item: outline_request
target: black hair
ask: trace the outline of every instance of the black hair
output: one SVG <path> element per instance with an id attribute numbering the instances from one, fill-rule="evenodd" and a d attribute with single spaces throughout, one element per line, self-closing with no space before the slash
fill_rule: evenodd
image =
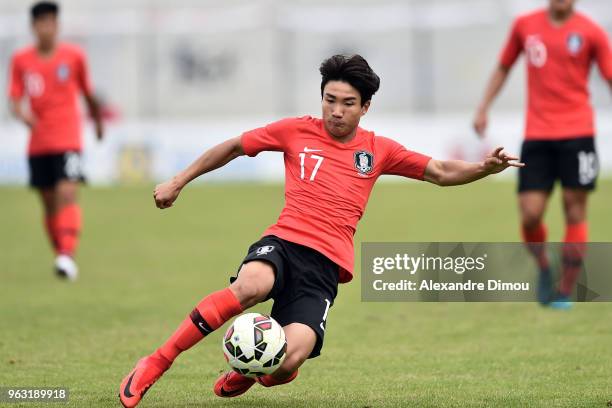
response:
<path id="1" fill-rule="evenodd" d="M 56 16 L 58 15 L 59 11 L 59 7 L 57 3 L 49 1 L 41 1 L 34 4 L 31 8 L 30 12 L 32 21 L 33 21 L 50 14 Z"/>
<path id="2" fill-rule="evenodd" d="M 371 99 L 380 86 L 380 79 L 362 56 L 356 54 L 351 56 L 341 55 L 335 55 L 323 61 L 319 70 L 322 76 L 321 89 L 321 96 L 323 96 L 323 91 L 326 84 L 330 81 L 336 80 L 348 83 L 358 91 L 361 97 L 361 106 Z"/>

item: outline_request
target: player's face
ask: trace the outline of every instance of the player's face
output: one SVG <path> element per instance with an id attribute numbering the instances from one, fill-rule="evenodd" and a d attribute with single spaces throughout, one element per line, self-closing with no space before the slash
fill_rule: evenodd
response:
<path id="1" fill-rule="evenodd" d="M 51 46 L 55 41 L 57 36 L 58 30 L 58 26 L 57 17 L 53 14 L 46 14 L 39 17 L 33 21 L 32 25 L 34 34 L 39 44 L 45 47 Z"/>
<path id="2" fill-rule="evenodd" d="M 552 12 L 557 13 L 567 13 L 573 10 L 574 5 L 576 1 L 577 0 L 549 0 L 549 6 Z"/>
<path id="3" fill-rule="evenodd" d="M 351 135 L 355 130 L 359 123 L 360 119 L 368 110 L 370 103 L 368 100 L 362 107 L 360 93 L 352 86 L 346 82 L 338 81 L 329 81 L 325 86 L 323 91 L 322 106 L 322 115 L 327 132 L 336 138 L 341 139 Z"/>

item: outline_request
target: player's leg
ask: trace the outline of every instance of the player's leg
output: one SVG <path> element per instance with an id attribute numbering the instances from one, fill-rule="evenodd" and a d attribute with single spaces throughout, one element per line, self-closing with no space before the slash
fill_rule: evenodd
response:
<path id="1" fill-rule="evenodd" d="M 586 242 L 588 242 L 588 225 L 586 221 L 588 192 L 581 189 L 563 189 L 563 205 L 565 217 L 566 227 L 562 252 L 562 277 L 559 286 L 559 295 L 568 300 L 572 293 L 579 275 L 582 269 L 583 261 L 586 251 Z"/>
<path id="2" fill-rule="evenodd" d="M 261 377 L 257 379 L 258 383 L 267 387 L 278 385 L 285 384 L 295 379 L 298 373 L 298 369 L 311 355 L 317 342 L 317 335 L 314 330 L 307 325 L 300 323 L 292 323 L 283 327 L 287 341 L 287 350 L 285 359 L 280 367 L 271 375 Z"/>
<path id="3" fill-rule="evenodd" d="M 559 168 L 563 190 L 562 197 L 566 228 L 562 250 L 562 274 L 557 296 L 551 306 L 564 309 L 571 307 L 570 297 L 583 266 L 583 260 L 586 253 L 586 243 L 588 239 L 587 209 L 588 195 L 590 191 L 594 190 L 598 173 L 598 163 L 593 137 L 571 139 L 561 142 Z"/>
<path id="4" fill-rule="evenodd" d="M 524 141 L 521 151 L 521 158 L 527 165 L 519 170 L 519 195 L 518 200 L 521 225 L 521 235 L 524 243 L 536 261 L 539 269 L 537 299 L 542 304 L 547 304 L 552 294 L 552 276 L 546 249 L 547 229 L 543 219 L 550 194 L 557 176 L 556 171 L 556 152 L 554 142 L 542 141 Z"/>
<path id="5" fill-rule="evenodd" d="M 276 283 L 273 292 L 274 304 L 270 315 L 283 326 L 287 341 L 287 352 L 282 365 L 273 374 L 256 378 L 258 383 L 267 387 L 289 383 L 295 379 L 298 373 L 298 369 L 306 359 L 319 356 L 323 345 L 326 323 L 329 311 L 337 294 L 338 280 L 338 266 L 319 252 L 303 246 L 285 241 L 276 240 L 287 259 L 280 276 L 281 285 Z M 215 384 L 215 394 L 224 397 L 233 397 L 244 393 L 255 381 L 233 371 L 221 376 Z M 236 386 L 233 393 L 223 393 L 227 383 L 242 384 L 242 388 Z"/>
<path id="6" fill-rule="evenodd" d="M 273 287 L 275 280 L 274 269 L 270 263 L 259 261 L 252 261 L 243 265 L 236 280 L 227 288 L 213 293 L 202 299 L 169 339 L 158 349 L 152 354 L 140 360 L 134 369 L 124 379 L 120 387 L 120 400 L 125 407 L 133 407 L 137 405 L 144 394 L 148 389 L 170 366 L 180 353 L 192 347 L 227 321 L 244 310 L 266 299 Z M 255 382 L 251 380 L 250 386 Z"/>
<path id="7" fill-rule="evenodd" d="M 55 204 L 56 200 L 55 195 L 55 190 L 52 188 L 37 188 L 37 191 L 40 198 L 43 209 L 45 229 L 49 240 L 56 255 L 58 254 L 58 243 L 56 235 L 56 230 L 54 222 L 55 218 Z"/>
<path id="8" fill-rule="evenodd" d="M 211 333 L 230 319 L 245 310 L 266 299 L 274 284 L 275 277 L 273 268 L 269 263 L 258 261 L 252 261 L 242 266 L 236 280 L 227 288 L 213 293 L 205 297 L 193 310 L 169 340 L 157 351 L 158 357 L 163 358 L 172 363 L 180 353 L 190 348 L 207 335 Z"/>
<path id="9" fill-rule="evenodd" d="M 550 194 L 546 191 L 528 191 L 519 194 L 519 204 L 521 220 L 521 226 L 522 238 L 527 248 L 536 261 L 540 272 L 538 277 L 537 296 L 538 302 L 542 304 L 547 304 L 552 296 L 553 280 L 552 273 L 550 268 L 546 245 L 547 239 L 547 229 L 543 221 L 544 215 Z"/>
<path id="10" fill-rule="evenodd" d="M 56 200 L 54 187 L 56 182 L 54 175 L 53 157 L 50 155 L 43 155 L 41 156 L 32 156 L 28 158 L 30 178 L 29 182 L 30 186 L 36 190 L 40 198 L 43 209 L 45 229 L 49 240 L 56 255 L 58 251 L 57 246 L 58 246 L 55 225 L 55 216 L 56 208 L 55 204 Z"/>
<path id="11" fill-rule="evenodd" d="M 337 293 L 338 277 L 338 266 L 319 253 L 313 250 L 305 250 L 293 245 L 297 260 L 301 257 L 302 261 L 289 261 L 298 272 L 294 274 L 289 274 L 287 286 L 292 287 L 289 303 L 284 303 L 283 293 L 276 299 L 272 311 L 272 316 L 283 325 L 287 341 L 287 351 L 285 359 L 280 367 L 271 375 L 264 376 L 257 379 L 258 383 L 267 387 L 285 384 L 295 379 L 298 373 L 298 369 L 308 358 L 315 358 L 320 355 L 323 345 L 328 316 Z"/>
<path id="12" fill-rule="evenodd" d="M 548 267 L 548 260 L 542 244 L 547 241 L 547 229 L 543 221 L 544 216 L 550 194 L 548 191 L 532 191 L 520 192 L 518 200 L 519 204 L 521 227 L 521 235 L 528 248 L 538 262 L 538 266 L 542 269 Z"/>
<path id="13" fill-rule="evenodd" d="M 45 155 L 30 158 L 31 184 L 40 190 L 45 210 L 45 221 L 49 234 L 52 238 L 56 254 L 55 269 L 59 276 L 72 279 L 76 278 L 77 268 L 73 258 L 78 242 L 78 237 L 81 226 L 81 213 L 77 201 L 78 182 L 84 180 L 80 165 L 80 156 L 78 152 L 65 152 L 65 153 Z"/>
<path id="14" fill-rule="evenodd" d="M 61 179 L 54 187 L 55 209 L 53 220 L 54 227 L 57 244 L 58 257 L 56 259 L 56 269 L 59 275 L 71 279 L 75 279 L 78 273 L 76 264 L 73 259 L 78 245 L 79 236 L 82 226 L 82 222 L 81 209 L 77 201 L 78 195 L 78 182 L 66 179 Z"/>
<path id="15" fill-rule="evenodd" d="M 285 359 L 282 365 L 273 374 L 260 377 L 255 379 L 246 377 L 234 371 L 230 371 L 225 373 L 218 378 L 214 385 L 214 390 L 215 394 L 221 397 L 236 397 L 248 391 L 252 385 L 256 382 L 266 387 L 270 387 L 289 383 L 297 377 L 299 367 L 308 359 L 316 345 L 317 337 L 315 333 L 311 328 L 304 324 L 298 323 L 292 323 L 283 327 L 285 333 L 287 344 L 287 350 Z"/>

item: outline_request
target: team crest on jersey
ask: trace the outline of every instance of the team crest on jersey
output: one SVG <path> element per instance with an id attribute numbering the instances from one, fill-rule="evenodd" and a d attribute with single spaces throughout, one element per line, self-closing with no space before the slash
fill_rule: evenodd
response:
<path id="1" fill-rule="evenodd" d="M 356 169 L 358 170 L 359 174 L 366 175 L 372 172 L 374 163 L 374 158 L 373 154 L 366 151 L 357 151 L 354 155 L 354 164 Z"/>
<path id="2" fill-rule="evenodd" d="M 572 33 L 568 36 L 567 41 L 567 47 L 569 51 L 572 55 L 576 55 L 581 49 L 583 44 L 584 43 L 583 38 L 580 34 L 574 33 Z"/>
<path id="3" fill-rule="evenodd" d="M 259 256 L 260 255 L 265 255 L 273 251 L 275 247 L 271 245 L 267 245 L 269 246 L 264 246 L 260 247 L 256 250 L 256 254 Z"/>
<path id="4" fill-rule="evenodd" d="M 70 74 L 70 69 L 68 65 L 66 64 L 61 64 L 57 67 L 56 74 L 59 81 L 63 82 L 67 80 Z"/>

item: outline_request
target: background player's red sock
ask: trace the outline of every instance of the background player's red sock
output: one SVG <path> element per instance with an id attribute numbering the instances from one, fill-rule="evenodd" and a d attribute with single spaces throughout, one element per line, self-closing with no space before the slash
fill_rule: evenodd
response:
<path id="1" fill-rule="evenodd" d="M 55 216 L 54 225 L 56 238 L 58 245 L 57 247 L 58 253 L 65 254 L 71 256 L 73 255 L 78 244 L 78 240 L 82 224 L 81 215 L 81 210 L 77 203 L 62 207 Z"/>
<path id="2" fill-rule="evenodd" d="M 228 288 L 210 294 L 204 298 L 181 324 L 171 337 L 154 353 L 154 357 L 166 359 L 171 364 L 180 353 L 190 348 L 197 343 L 203 338 L 221 326 L 228 320 L 234 316 L 242 312 L 243 308 L 233 292 Z"/>
<path id="3" fill-rule="evenodd" d="M 574 224 L 570 224 L 566 225 L 566 232 L 562 252 L 562 278 L 559 287 L 559 292 L 565 296 L 570 296 L 574 288 L 575 284 L 583 266 L 583 260 L 586 253 L 586 243 L 588 240 L 588 224 L 585 222 Z"/>
<path id="4" fill-rule="evenodd" d="M 58 253 L 59 247 L 56 231 L 55 221 L 56 217 L 53 215 L 45 215 L 45 226 L 48 237 L 51 244 L 56 254 Z"/>
<path id="5" fill-rule="evenodd" d="M 547 229 L 544 223 L 540 223 L 535 228 L 531 229 L 522 228 L 522 237 L 528 249 L 535 258 L 539 268 L 543 270 L 547 269 L 549 265 L 548 257 L 547 257 L 545 244 L 547 240 Z"/>
<path id="6" fill-rule="evenodd" d="M 256 381 L 260 384 L 266 387 L 270 387 L 278 385 L 286 384 L 292 381 L 296 378 L 298 374 L 298 370 L 296 370 L 290 377 L 284 380 L 278 380 L 271 376 L 273 375 L 268 375 L 256 378 Z"/>

